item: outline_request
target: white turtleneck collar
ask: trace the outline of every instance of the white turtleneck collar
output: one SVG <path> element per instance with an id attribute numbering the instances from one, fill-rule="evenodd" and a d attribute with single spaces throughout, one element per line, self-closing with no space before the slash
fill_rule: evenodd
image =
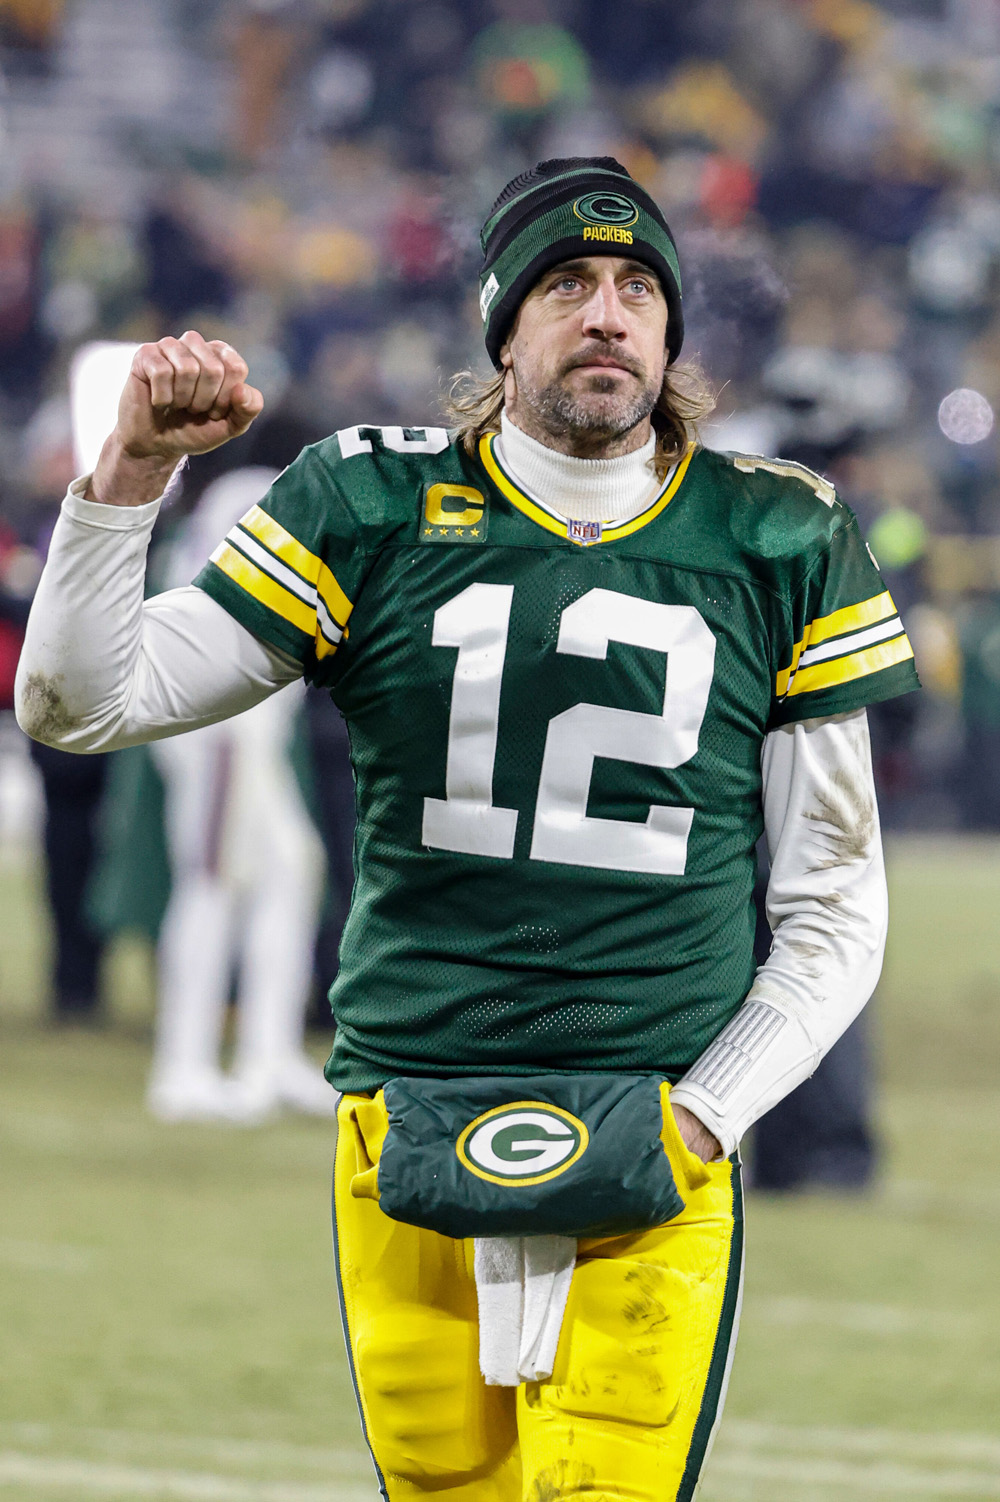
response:
<path id="1" fill-rule="evenodd" d="M 655 436 L 634 452 L 611 459 L 584 459 L 559 453 L 525 434 L 502 411 L 501 434 L 495 443 L 498 456 L 515 483 L 535 500 L 566 518 L 587 521 L 625 521 L 642 512 L 662 487 L 654 468 Z"/>

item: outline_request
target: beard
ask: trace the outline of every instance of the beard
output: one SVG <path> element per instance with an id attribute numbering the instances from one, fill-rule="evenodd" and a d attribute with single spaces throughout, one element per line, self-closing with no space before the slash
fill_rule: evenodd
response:
<path id="1" fill-rule="evenodd" d="M 650 415 L 659 400 L 662 387 L 662 376 L 654 382 L 637 363 L 630 362 L 624 366 L 637 380 L 625 384 L 619 375 L 593 373 L 587 379 L 587 390 L 575 393 L 566 385 L 566 378 L 572 369 L 587 363 L 586 355 L 580 355 L 546 386 L 526 390 L 522 376 L 518 383 L 519 393 L 538 421 L 550 434 L 597 442 L 622 437 Z"/>

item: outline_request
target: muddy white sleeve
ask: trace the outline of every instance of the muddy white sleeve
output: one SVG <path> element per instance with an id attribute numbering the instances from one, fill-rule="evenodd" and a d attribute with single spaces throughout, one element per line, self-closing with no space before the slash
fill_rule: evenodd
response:
<path id="1" fill-rule="evenodd" d="M 673 1090 L 672 1100 L 687 1107 L 713 1132 L 728 1155 L 750 1125 L 811 1074 L 819 1062 L 869 999 L 880 973 L 887 929 L 888 903 L 866 715 L 864 709 L 826 719 L 805 721 L 775 730 L 765 738 L 762 759 L 765 830 L 771 865 L 766 912 L 774 935 L 772 948 L 740 1010 Z"/>
<path id="2" fill-rule="evenodd" d="M 74 482 L 64 502 L 30 614 L 15 687 L 17 721 L 31 737 L 74 753 L 104 751 L 164 737 L 242 712 L 301 675 L 296 664 L 255 637 L 201 590 L 192 585 L 143 600 L 146 553 L 160 501 L 133 508 L 105 505 L 81 498 L 89 477 Z"/>

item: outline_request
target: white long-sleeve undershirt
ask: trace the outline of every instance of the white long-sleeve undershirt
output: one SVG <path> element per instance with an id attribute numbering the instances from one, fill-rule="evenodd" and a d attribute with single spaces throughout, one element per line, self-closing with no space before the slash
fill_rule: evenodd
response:
<path id="1" fill-rule="evenodd" d="M 703 1120 L 729 1154 L 755 1120 L 810 1074 L 870 996 L 880 971 L 887 921 L 887 901 L 866 720 L 864 710 L 776 729 L 764 738 L 762 758 L 764 823 L 772 867 L 766 905 L 775 940 L 743 1007 L 675 1088 L 672 1098 Z M 16 684 L 17 721 L 34 738 L 76 753 L 105 751 L 177 734 L 240 713 L 298 678 L 301 670 L 291 659 L 257 639 L 205 593 L 192 585 L 143 600 L 146 553 L 159 502 L 126 509 L 82 500 L 85 481 L 76 481 L 64 503 L 30 616 Z"/>

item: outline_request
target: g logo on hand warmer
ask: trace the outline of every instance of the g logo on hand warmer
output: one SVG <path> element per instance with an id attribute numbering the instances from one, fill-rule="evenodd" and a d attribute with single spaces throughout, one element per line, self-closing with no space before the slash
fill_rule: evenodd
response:
<path id="1" fill-rule="evenodd" d="M 584 1123 L 568 1111 L 537 1101 L 520 1101 L 493 1108 L 477 1117 L 464 1128 L 456 1144 L 457 1157 L 467 1170 L 487 1182 L 508 1186 L 539 1184 L 559 1176 L 576 1163 L 589 1146 L 589 1134 Z"/>

